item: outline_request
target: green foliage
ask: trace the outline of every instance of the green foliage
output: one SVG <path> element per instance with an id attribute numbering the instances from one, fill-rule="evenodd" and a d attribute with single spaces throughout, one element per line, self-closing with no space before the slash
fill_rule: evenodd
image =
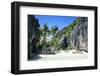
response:
<path id="1" fill-rule="evenodd" d="M 51 28 L 51 31 L 52 35 L 55 35 L 59 29 L 56 24 L 55 26 Z"/>
<path id="2" fill-rule="evenodd" d="M 57 46 L 58 42 L 58 39 L 54 37 L 51 41 L 51 45 L 56 46 Z"/>
<path id="3" fill-rule="evenodd" d="M 69 26 L 64 28 L 56 34 L 56 37 L 60 38 L 59 39 L 63 36 L 62 35 L 66 36 L 70 35 L 76 25 L 76 24 L 80 22 L 80 18 L 78 18 L 70 24 L 68 25 Z"/>

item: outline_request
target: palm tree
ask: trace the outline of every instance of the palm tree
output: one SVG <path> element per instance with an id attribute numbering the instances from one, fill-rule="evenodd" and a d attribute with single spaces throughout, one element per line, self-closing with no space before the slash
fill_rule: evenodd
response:
<path id="1" fill-rule="evenodd" d="M 42 28 L 42 35 L 43 39 L 42 44 L 43 42 L 43 47 L 45 47 L 47 39 L 46 40 L 48 33 L 49 35 L 50 30 L 49 32 L 48 24 L 47 23 L 43 25 L 45 26 Z"/>
<path id="2" fill-rule="evenodd" d="M 59 29 L 56 24 L 55 26 L 51 28 L 52 37 L 51 44 L 52 45 L 55 47 L 55 50 L 58 44 L 58 37 L 57 39 L 56 35 Z"/>
<path id="3" fill-rule="evenodd" d="M 59 29 L 56 24 L 55 26 L 51 28 L 52 35 L 55 36 L 57 32 Z"/>

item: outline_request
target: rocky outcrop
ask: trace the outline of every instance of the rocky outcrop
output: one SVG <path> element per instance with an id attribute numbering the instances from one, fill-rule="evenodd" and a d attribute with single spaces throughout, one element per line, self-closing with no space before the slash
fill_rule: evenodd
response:
<path id="1" fill-rule="evenodd" d="M 80 20 L 81 21 L 77 24 L 76 25 L 71 33 L 70 38 L 69 36 L 70 40 L 71 48 L 73 49 L 77 49 L 79 51 L 83 51 L 88 52 L 88 18 L 86 17 L 81 17 Z"/>
<path id="2" fill-rule="evenodd" d="M 37 19 L 32 15 L 28 15 L 28 58 L 31 58 L 33 56 L 33 52 L 38 52 L 36 51 L 37 47 L 37 44 L 39 40 L 40 36 L 39 31 L 40 23 L 39 25 L 38 19 Z"/>
<path id="3" fill-rule="evenodd" d="M 79 51 L 83 51 L 88 52 L 88 18 L 86 17 L 80 17 L 78 18 L 71 24 L 67 27 L 66 27 L 60 31 L 58 35 L 59 37 L 58 36 L 59 40 L 59 43 L 61 46 L 62 49 L 65 45 L 65 48 L 71 50 L 71 49 L 75 49 Z"/>

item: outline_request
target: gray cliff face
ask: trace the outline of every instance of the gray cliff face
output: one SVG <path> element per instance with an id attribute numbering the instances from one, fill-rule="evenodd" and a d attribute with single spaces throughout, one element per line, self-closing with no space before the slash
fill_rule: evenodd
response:
<path id="1" fill-rule="evenodd" d="M 28 51 L 29 49 L 28 54 L 28 58 L 30 58 L 31 57 L 33 52 L 36 52 L 36 48 L 38 47 L 36 47 L 40 37 L 39 30 L 40 25 L 38 21 L 34 16 L 30 15 L 28 15 Z"/>
<path id="2" fill-rule="evenodd" d="M 82 50 L 86 52 L 88 52 L 88 18 L 86 17 L 81 17 L 80 20 L 80 22 L 76 25 L 71 33 L 70 38 L 69 36 L 70 41 L 71 49 L 76 49 L 80 51 L 82 51 Z"/>

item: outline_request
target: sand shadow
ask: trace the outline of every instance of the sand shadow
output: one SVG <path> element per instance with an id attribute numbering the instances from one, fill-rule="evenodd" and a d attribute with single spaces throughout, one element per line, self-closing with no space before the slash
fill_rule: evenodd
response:
<path id="1" fill-rule="evenodd" d="M 40 54 L 33 54 L 33 56 L 29 59 L 28 60 L 28 61 L 37 60 L 42 58 L 42 57 L 38 55 Z"/>

